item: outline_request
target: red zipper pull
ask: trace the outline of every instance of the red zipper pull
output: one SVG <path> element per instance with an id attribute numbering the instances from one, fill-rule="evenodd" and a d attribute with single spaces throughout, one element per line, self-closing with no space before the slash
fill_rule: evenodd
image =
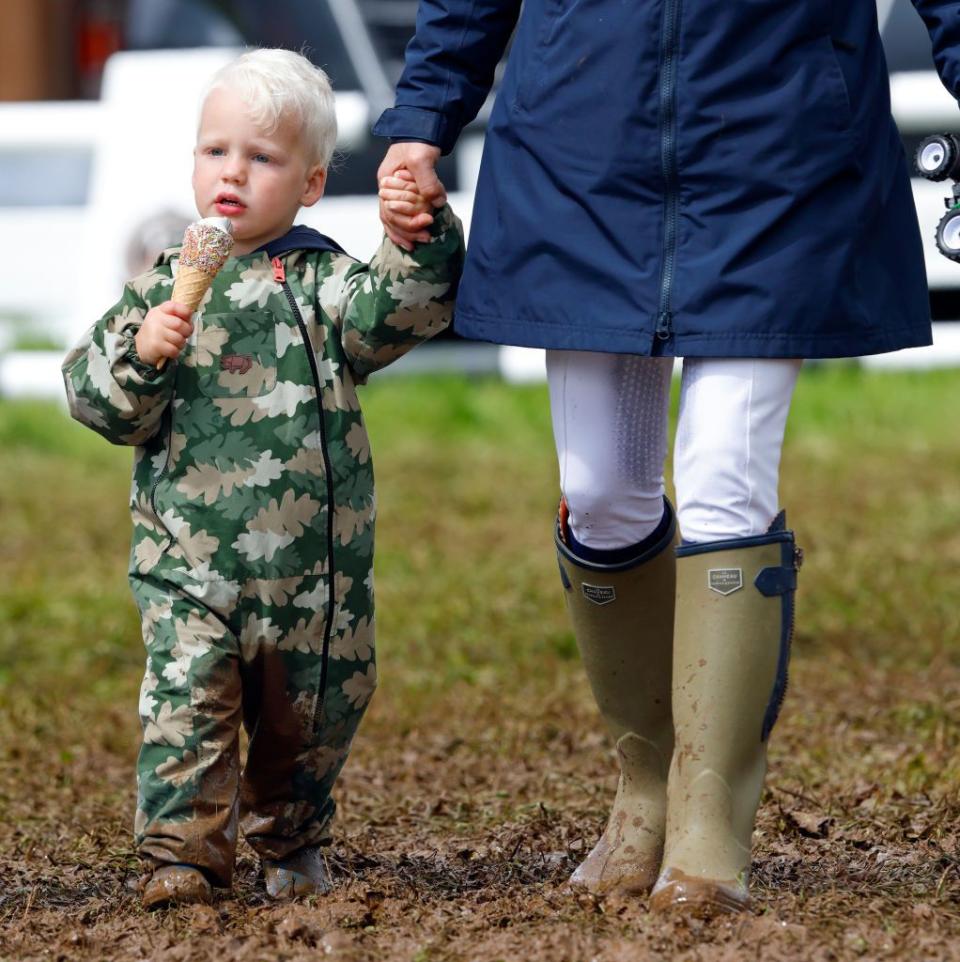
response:
<path id="1" fill-rule="evenodd" d="M 285 281 L 285 270 L 284 266 L 279 258 L 275 257 L 272 261 L 273 275 L 275 282 L 282 283 Z"/>

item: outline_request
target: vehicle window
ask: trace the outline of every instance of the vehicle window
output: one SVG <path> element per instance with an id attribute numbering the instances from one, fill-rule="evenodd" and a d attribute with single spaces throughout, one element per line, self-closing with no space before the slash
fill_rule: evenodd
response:
<path id="1" fill-rule="evenodd" d="M 130 4 L 125 47 L 129 49 L 178 49 L 202 46 L 234 46 L 253 45 L 299 50 L 328 73 L 336 90 L 362 89 L 327 3 L 315 0 L 159 0 L 131 0 Z"/>
<path id="2" fill-rule="evenodd" d="M 930 37 L 923 22 L 910 0 L 894 0 L 885 21 L 882 25 L 881 35 L 890 72 L 934 70 L 934 66 Z"/>

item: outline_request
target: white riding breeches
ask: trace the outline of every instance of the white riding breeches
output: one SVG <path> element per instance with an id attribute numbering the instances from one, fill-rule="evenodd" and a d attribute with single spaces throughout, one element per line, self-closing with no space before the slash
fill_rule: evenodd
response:
<path id="1" fill-rule="evenodd" d="M 568 506 L 571 531 L 578 542 L 598 551 L 623 548 L 648 538 L 662 518 L 670 388 L 674 359 L 571 351 L 547 351 L 547 372 L 562 491 Z M 777 512 L 779 463 L 787 415 L 802 361 L 797 359 L 690 359 L 683 360 L 679 414 L 674 455 L 674 477 L 680 533 L 685 542 L 710 542 L 765 533 Z"/>

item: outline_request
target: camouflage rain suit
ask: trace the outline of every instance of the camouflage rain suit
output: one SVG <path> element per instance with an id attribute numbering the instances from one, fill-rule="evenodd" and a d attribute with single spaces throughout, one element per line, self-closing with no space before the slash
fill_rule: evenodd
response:
<path id="1" fill-rule="evenodd" d="M 464 252 L 460 222 L 444 207 L 431 229 L 432 240 L 408 254 L 385 239 L 369 265 L 356 262 L 316 232 L 296 228 L 265 251 L 228 260 L 194 319 L 195 331 L 179 360 L 158 371 L 139 362 L 133 337 L 149 308 L 169 299 L 179 250 L 166 251 L 153 270 L 127 284 L 121 301 L 94 326 L 63 363 L 71 414 L 113 442 L 137 446 L 130 501 L 134 526 L 130 573 L 148 655 L 140 701 L 143 741 L 138 764 L 137 845 L 148 861 L 198 864 L 220 885 L 230 884 L 238 824 L 261 857 L 277 858 L 326 839 L 335 807 L 329 795 L 376 682 L 372 569 L 375 504 L 369 444 L 354 385 L 448 325 Z M 240 775 L 238 741 L 241 723 L 251 737 L 246 767 Z"/>

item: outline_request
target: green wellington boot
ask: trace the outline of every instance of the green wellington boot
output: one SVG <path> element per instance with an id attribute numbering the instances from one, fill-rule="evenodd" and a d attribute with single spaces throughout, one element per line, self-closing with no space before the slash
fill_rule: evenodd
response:
<path id="1" fill-rule="evenodd" d="M 669 775 L 667 831 L 663 867 L 651 897 L 651 909 L 658 911 L 678 909 L 704 917 L 748 908 L 751 837 L 766 770 L 766 744 L 785 695 L 797 573 L 802 557 L 781 513 L 765 535 L 678 548 L 677 597 L 674 650 L 673 704 L 676 744 Z"/>
<path id="2" fill-rule="evenodd" d="M 618 789 L 607 827 L 596 846 L 574 873 L 570 883 L 598 894 L 614 891 L 646 894 L 655 881 L 663 849 L 667 774 L 674 741 L 670 707 L 671 658 L 675 587 L 675 520 L 672 507 L 665 499 L 666 521 L 663 536 L 653 545 L 620 565 L 591 564 L 576 556 L 567 545 L 564 516 L 558 521 L 556 541 L 561 575 L 571 620 L 583 663 L 598 707 L 616 744 L 620 768 Z"/>

